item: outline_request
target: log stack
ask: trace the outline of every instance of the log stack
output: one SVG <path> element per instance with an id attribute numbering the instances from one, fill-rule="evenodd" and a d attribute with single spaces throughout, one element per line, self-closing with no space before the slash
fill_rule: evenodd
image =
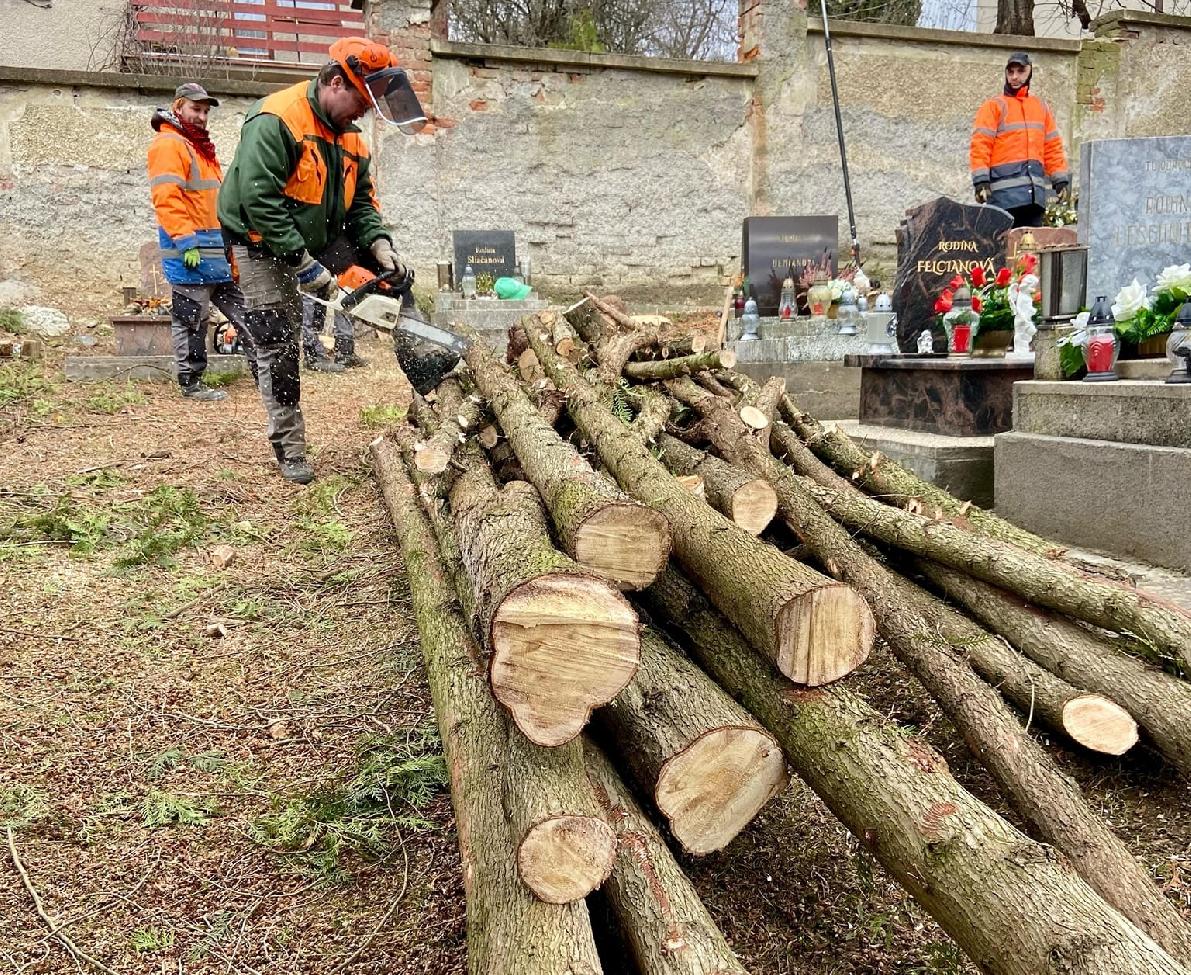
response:
<path id="1" fill-rule="evenodd" d="M 733 356 L 684 341 L 659 320 L 635 320 L 615 301 L 591 294 L 566 312 L 529 316 L 510 336 L 509 368 L 474 341 L 457 374 L 410 414 L 418 424 L 373 443 L 374 468 L 401 539 L 448 762 L 467 881 L 471 972 L 600 972 L 584 896 L 602 884 L 623 940 L 643 973 L 745 972 L 674 858 L 724 849 L 783 787 L 792 768 L 985 972 L 1008 975 L 1057 972 L 1186 975 L 1191 939 L 1187 923 L 1029 730 L 1043 723 L 1080 747 L 1127 758 L 1139 738 L 1186 775 L 1189 692 L 1182 669 L 1191 659 L 1191 616 L 1142 592 L 1087 575 L 1056 546 L 950 497 L 802 413 L 778 380 L 759 385 L 733 370 Z M 1023 833 L 953 779 L 942 759 L 877 712 L 846 685 L 879 636 L 935 699 L 1040 842 Z M 798 560 L 770 540 L 771 521 L 798 536 Z M 1121 646 L 1141 646 L 1167 669 L 1122 653 Z"/>

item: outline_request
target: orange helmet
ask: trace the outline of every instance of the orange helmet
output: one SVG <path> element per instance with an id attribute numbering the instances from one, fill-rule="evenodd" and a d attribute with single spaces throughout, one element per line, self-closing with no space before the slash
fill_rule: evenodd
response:
<path id="1" fill-rule="evenodd" d="M 405 73 L 398 65 L 397 59 L 383 43 L 364 38 L 353 37 L 337 40 L 329 49 L 330 58 L 341 67 L 347 77 L 381 119 L 395 125 L 408 135 L 418 131 L 426 124 L 427 119 Z"/>

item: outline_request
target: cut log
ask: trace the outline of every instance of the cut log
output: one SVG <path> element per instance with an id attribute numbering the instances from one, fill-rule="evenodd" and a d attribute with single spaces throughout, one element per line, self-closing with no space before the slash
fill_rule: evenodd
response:
<path id="1" fill-rule="evenodd" d="M 616 831 L 618 852 L 612 874 L 604 889 L 611 907 L 631 949 L 636 970 L 643 975 L 748 975 L 649 819 L 633 799 L 608 760 L 596 747 L 587 743 L 587 757 L 592 783 Z"/>
<path id="2" fill-rule="evenodd" d="M 500 432 L 498 427 L 492 423 L 482 428 L 476 436 L 481 446 L 487 450 L 494 448 L 500 439 Z"/>
<path id="3" fill-rule="evenodd" d="M 1141 725 L 1163 756 L 1186 775 L 1191 775 L 1191 688 L 1188 684 L 1123 654 L 1111 643 L 1062 618 L 1037 609 L 1017 597 L 951 569 L 923 560 L 916 560 L 916 567 L 953 600 L 1042 666 L 1076 686 L 1117 699 Z"/>
<path id="4" fill-rule="evenodd" d="M 747 427 L 754 431 L 766 430 L 771 424 L 771 420 L 762 409 L 750 404 L 740 405 L 738 412 L 741 419 Z"/>
<path id="5" fill-rule="evenodd" d="M 503 788 L 511 835 L 516 845 L 516 859 L 519 876 L 541 901 L 563 905 L 583 897 L 605 882 L 613 866 L 616 838 L 585 776 L 579 777 L 573 760 L 583 751 L 580 740 L 554 749 L 535 746 L 514 730 L 508 737 L 508 755 L 504 767 Z"/>
<path id="6" fill-rule="evenodd" d="M 688 853 L 704 854 L 724 848 L 787 783 L 785 760 L 775 740 L 703 673 L 659 634 L 647 628 L 642 633 L 641 660 L 636 677 L 612 703 L 596 712 L 593 724 L 611 741 L 621 766 L 628 768 L 642 793 L 651 796 L 678 841 Z"/>
<path id="7" fill-rule="evenodd" d="M 708 351 L 709 339 L 703 331 L 678 331 L 681 327 L 670 324 L 664 329 L 659 341 L 660 346 L 658 351 L 662 358 L 670 358 L 696 355 Z"/>
<path id="8" fill-rule="evenodd" d="M 1191 614 L 1144 591 L 1087 577 L 1071 566 L 1042 557 L 1011 544 L 965 530 L 947 522 L 939 522 L 882 504 L 855 491 L 834 490 L 806 480 L 806 489 L 839 521 L 851 530 L 860 531 L 884 543 L 937 561 L 1026 598 L 1030 602 L 1113 631 L 1131 633 L 1186 667 L 1191 669 Z"/>
<path id="9" fill-rule="evenodd" d="M 990 537 L 1011 543 L 1045 557 L 1062 555 L 1063 546 L 1033 534 L 967 501 L 962 501 L 940 488 L 922 479 L 879 452 L 870 452 L 861 447 L 842 430 L 825 428 L 809 415 L 799 409 L 788 394 L 778 403 L 781 415 L 818 456 L 843 476 L 854 480 L 885 502 L 903 507 L 914 501 L 926 509 L 951 518 L 960 526 Z"/>
<path id="10" fill-rule="evenodd" d="M 812 686 L 838 679 L 855 669 L 867 657 L 874 637 L 872 615 L 857 594 L 778 552 L 683 490 L 630 429 L 618 420 L 600 403 L 600 393 L 554 352 L 539 330 L 530 328 L 528 338 L 552 381 L 567 397 L 568 410 L 586 439 L 595 446 L 602 461 L 628 493 L 667 515 L 673 527 L 674 554 L 720 608 L 788 678 Z"/>
<path id="11" fill-rule="evenodd" d="M 773 489 L 766 480 L 748 474 L 714 456 L 698 450 L 667 434 L 658 436 L 659 457 L 668 470 L 677 475 L 697 473 L 703 477 L 708 502 L 719 511 L 753 535 L 758 535 L 769 525 L 777 510 L 777 498 Z"/>
<path id="12" fill-rule="evenodd" d="M 649 382 L 685 376 L 707 369 L 734 368 L 736 361 L 736 354 L 729 350 L 721 350 L 667 359 L 627 362 L 622 372 L 629 379 L 636 382 Z"/>
<path id="13" fill-rule="evenodd" d="M 627 314 L 620 299 L 615 296 L 602 298 L 589 291 L 585 291 L 584 294 L 598 312 L 614 323 L 618 329 L 628 332 L 632 332 L 638 329 L 639 323 Z"/>
<path id="14" fill-rule="evenodd" d="M 478 387 L 494 412 L 527 477 L 537 487 L 545 503 L 563 549 L 579 563 L 610 578 L 622 588 L 636 588 L 648 584 L 667 561 L 670 548 L 670 527 L 664 515 L 629 498 L 606 478 L 594 471 L 588 462 L 545 421 L 521 387 L 479 342 L 474 341 L 464 356 Z"/>
<path id="15" fill-rule="evenodd" d="M 938 620 L 942 628 L 940 635 L 951 646 L 963 651 L 974 670 L 1026 716 L 1027 730 L 1034 717 L 1090 750 L 1109 755 L 1122 755 L 1138 741 L 1138 724 L 1127 710 L 1114 700 L 1099 694 L 1090 694 L 1057 677 L 966 617 L 945 605 L 911 582 L 892 573 L 890 579 L 907 603 L 925 618 Z"/>
<path id="16" fill-rule="evenodd" d="M 514 845 L 509 832 L 500 776 L 492 773 L 504 766 L 509 732 L 507 721 L 490 696 L 468 627 L 454 603 L 449 582 L 432 535 L 395 445 L 379 439 L 371 447 L 373 462 L 402 551 L 431 692 L 441 734 L 457 828 L 468 922 L 468 970 L 471 975 L 526 973 L 533 975 L 595 975 L 602 971 L 585 904 L 580 900 L 563 906 L 538 901 L 517 876 Z"/>
<path id="17" fill-rule="evenodd" d="M 694 659 L 778 739 L 794 770 L 869 851 L 909 891 L 982 971 L 991 975 L 1054 975 L 1071 972 L 1093 975 L 1158 972 L 1183 975 L 1184 968 L 1107 904 L 1050 849 L 1028 838 L 964 789 L 951 777 L 944 760 L 919 738 L 904 733 L 844 687 L 795 692 L 771 671 L 686 579 L 669 570 L 639 597 L 653 615 L 678 631 Z"/>
<path id="18" fill-rule="evenodd" d="M 779 495 L 779 511 L 815 558 L 863 594 L 876 616 L 878 627 L 888 646 L 939 703 L 979 760 L 987 767 L 1015 807 L 1047 841 L 1065 853 L 1081 876 L 1108 902 L 1183 962 L 1191 957 L 1191 930 L 1151 881 L 1145 869 L 1088 805 L 1075 782 L 1060 771 L 1037 743 L 1023 732 L 1017 719 L 993 689 L 977 677 L 965 660 L 968 647 L 949 645 L 945 637 L 949 625 L 940 602 L 907 604 L 905 581 L 880 565 L 814 503 L 815 493 L 825 490 L 770 458 L 767 475 Z M 774 434 L 780 448 L 800 464 L 819 463 L 784 424 L 777 424 Z M 831 496 L 852 494 L 897 516 L 904 513 L 864 499 L 857 489 L 849 487 Z M 1013 552 L 1033 558 L 1020 549 Z"/>
<path id="19" fill-rule="evenodd" d="M 614 321 L 600 312 L 589 298 L 586 297 L 562 312 L 562 317 L 588 345 L 594 347 L 607 335 L 615 334 L 618 328 Z"/>
<path id="20" fill-rule="evenodd" d="M 584 354 L 584 347 L 575 332 L 567 322 L 565 317 L 559 316 L 554 322 L 552 334 L 555 350 L 558 354 L 573 362 L 579 362 Z"/>
<path id="21" fill-rule="evenodd" d="M 438 426 L 434 433 L 416 448 L 415 463 L 418 469 L 427 473 L 436 474 L 446 469 L 455 451 L 465 437 L 465 433 L 474 429 L 478 423 L 483 411 L 482 398 L 466 393 L 458 377 L 449 376 L 437 386 L 436 412 L 438 419 Z"/>
<path id="22" fill-rule="evenodd" d="M 703 476 L 696 474 L 689 475 L 675 475 L 677 481 L 681 487 L 689 493 L 697 497 L 704 498 L 706 495 Z"/>
<path id="23" fill-rule="evenodd" d="M 544 376 L 537 358 L 531 349 L 527 349 L 518 356 L 517 363 L 518 374 L 525 383 L 535 383 Z"/>
<path id="24" fill-rule="evenodd" d="M 669 397 L 650 387 L 639 387 L 629 392 L 636 398 L 637 413 L 630 427 L 646 442 L 653 442 L 662 430 L 669 418 L 673 404 Z"/>
<path id="25" fill-rule="evenodd" d="M 461 450 L 463 469 L 451 489 L 450 500 L 462 561 L 475 592 L 478 627 L 490 657 L 490 681 L 493 694 L 510 712 L 514 721 L 529 740 L 542 745 L 558 745 L 574 739 L 586 724 L 592 709 L 608 702 L 633 678 L 640 653 L 637 616 L 613 584 L 591 574 L 553 546 L 537 491 L 525 482 L 512 482 L 498 489 L 478 447 Z"/>

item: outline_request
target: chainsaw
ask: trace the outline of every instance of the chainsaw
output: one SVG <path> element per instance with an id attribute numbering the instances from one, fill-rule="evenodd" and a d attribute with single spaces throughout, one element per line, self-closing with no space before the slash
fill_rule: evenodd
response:
<path id="1" fill-rule="evenodd" d="M 414 304 L 411 291 L 415 273 L 410 269 L 399 274 L 395 271 L 384 272 L 352 291 L 341 289 L 337 297 L 329 300 L 310 296 L 314 302 L 333 312 L 343 312 L 373 328 L 391 335 L 399 365 L 416 391 L 423 395 L 434 389 L 455 366 L 470 344 L 468 340 L 454 333 L 430 324 Z"/>

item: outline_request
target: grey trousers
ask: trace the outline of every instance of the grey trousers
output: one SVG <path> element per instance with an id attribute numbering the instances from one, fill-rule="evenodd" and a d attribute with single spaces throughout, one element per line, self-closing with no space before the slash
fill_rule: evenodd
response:
<path id="1" fill-rule="evenodd" d="M 185 389 L 199 384 L 207 366 L 207 343 L 210 321 L 210 307 L 213 303 L 235 327 L 240 334 L 245 332 L 245 299 L 240 289 L 233 281 L 208 285 L 172 284 L 171 335 L 179 385 Z M 254 357 L 251 342 L 244 341 L 244 350 L 252 367 Z"/>
<path id="2" fill-rule="evenodd" d="M 302 343 L 305 356 L 307 360 L 327 355 L 318 337 L 325 328 L 325 317 L 332 314 L 331 310 L 318 304 L 307 296 L 302 295 Z M 337 358 L 353 355 L 355 347 L 354 326 L 349 316 L 342 312 L 334 312 L 334 350 Z"/>
<path id="3" fill-rule="evenodd" d="M 240 284 L 246 304 L 245 327 L 256 353 L 258 387 L 268 416 L 268 436 L 278 460 L 304 458 L 306 449 L 304 417 L 300 405 L 300 352 L 301 304 L 295 270 L 273 256 L 238 245 L 232 248 L 240 273 Z"/>

